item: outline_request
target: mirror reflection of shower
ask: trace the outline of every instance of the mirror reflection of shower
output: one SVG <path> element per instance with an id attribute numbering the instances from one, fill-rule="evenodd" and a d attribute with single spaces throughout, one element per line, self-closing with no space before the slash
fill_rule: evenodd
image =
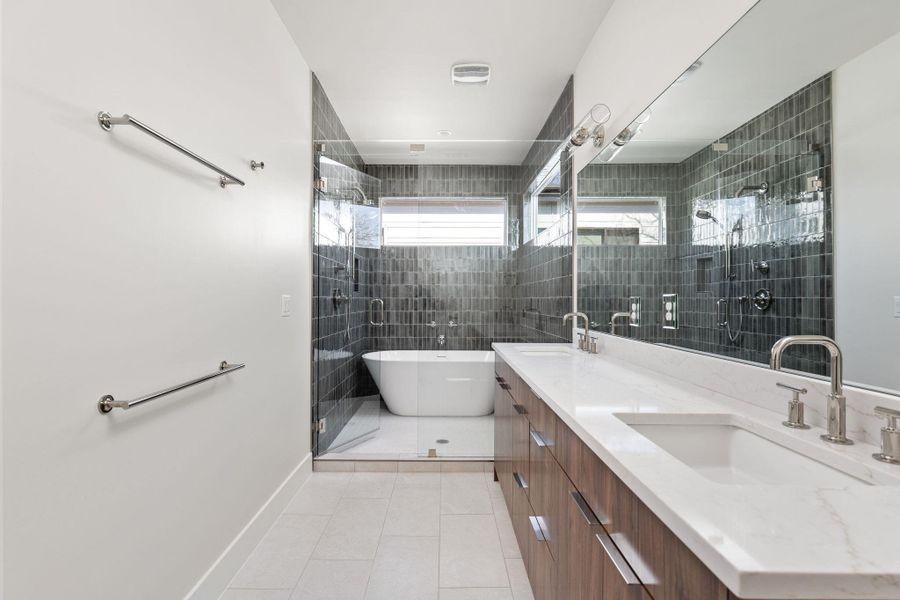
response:
<path id="1" fill-rule="evenodd" d="M 730 229 L 725 226 L 708 210 L 701 209 L 696 211 L 695 216 L 702 220 L 709 220 L 715 223 L 723 235 L 724 263 L 722 283 L 724 294 L 716 301 L 717 317 L 717 325 L 721 328 L 725 329 L 727 337 L 732 344 L 737 344 L 742 334 L 745 314 L 745 309 L 749 302 L 749 296 L 737 296 L 738 306 L 738 321 L 736 326 L 731 322 L 730 313 L 736 277 L 736 271 L 733 264 L 732 253 L 735 246 L 735 236 L 739 239 L 743 229 L 743 216 L 739 217 Z M 744 192 L 750 189 L 759 189 L 760 186 L 756 188 L 745 188 L 740 191 Z"/>

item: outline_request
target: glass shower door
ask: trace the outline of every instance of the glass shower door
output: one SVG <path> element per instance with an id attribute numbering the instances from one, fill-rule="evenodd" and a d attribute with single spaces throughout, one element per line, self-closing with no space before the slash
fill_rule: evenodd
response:
<path id="1" fill-rule="evenodd" d="M 366 191 L 373 184 L 365 173 L 318 154 L 314 206 L 314 370 L 316 441 L 317 455 L 346 456 L 364 452 L 380 428 L 379 397 L 373 379 L 381 366 L 365 359 L 369 344 L 369 283 L 367 279 L 367 225 L 362 209 L 369 196 Z"/>

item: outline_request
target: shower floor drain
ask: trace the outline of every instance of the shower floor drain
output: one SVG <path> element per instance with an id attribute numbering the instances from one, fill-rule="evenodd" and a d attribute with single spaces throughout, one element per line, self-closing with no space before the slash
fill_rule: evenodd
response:
<path id="1" fill-rule="evenodd" d="M 438 444 L 448 444 L 450 440 L 446 439 L 437 439 L 436 442 Z"/>

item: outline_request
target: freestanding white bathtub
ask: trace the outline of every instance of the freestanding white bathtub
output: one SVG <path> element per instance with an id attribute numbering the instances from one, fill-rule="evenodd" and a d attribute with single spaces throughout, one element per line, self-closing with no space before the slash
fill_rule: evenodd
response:
<path id="1" fill-rule="evenodd" d="M 483 416 L 493 413 L 494 369 L 494 351 L 449 351 L 440 353 L 433 351 L 400 350 L 371 352 L 363 355 L 363 359 L 375 382 L 388 408 L 392 413 L 403 416 Z"/>

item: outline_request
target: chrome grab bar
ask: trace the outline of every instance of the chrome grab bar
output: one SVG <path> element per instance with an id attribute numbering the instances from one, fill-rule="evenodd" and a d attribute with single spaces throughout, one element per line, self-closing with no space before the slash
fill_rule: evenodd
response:
<path id="1" fill-rule="evenodd" d="M 370 311 L 369 324 L 378 327 L 384 326 L 385 320 L 385 307 L 383 299 L 377 298 L 373 298 L 370 302 L 369 307 Z M 379 303 L 381 308 L 381 317 L 380 322 L 375 322 L 374 318 L 375 316 L 375 311 L 374 307 L 376 303 Z"/>
<path id="2" fill-rule="evenodd" d="M 120 117 L 114 117 L 106 111 L 100 111 L 97 116 L 98 121 L 102 129 L 109 132 L 114 125 L 130 125 L 158 140 L 214 171 L 220 175 L 219 183 L 222 188 L 229 184 L 237 184 L 244 186 L 245 182 L 200 156 L 178 143 L 125 113 Z"/>
<path id="3" fill-rule="evenodd" d="M 226 361 L 221 361 L 218 371 L 141 397 L 127 401 L 121 401 L 117 400 L 111 395 L 105 395 L 100 398 L 97 405 L 98 409 L 101 414 L 109 413 L 114 408 L 120 408 L 126 410 L 138 405 L 145 403 L 198 384 L 209 380 L 244 368 L 245 363 L 235 364 L 231 364 Z"/>
<path id="4" fill-rule="evenodd" d="M 723 328 L 727 326 L 728 322 L 728 300 L 725 298 L 720 298 L 716 301 L 716 305 L 717 327 Z"/>

